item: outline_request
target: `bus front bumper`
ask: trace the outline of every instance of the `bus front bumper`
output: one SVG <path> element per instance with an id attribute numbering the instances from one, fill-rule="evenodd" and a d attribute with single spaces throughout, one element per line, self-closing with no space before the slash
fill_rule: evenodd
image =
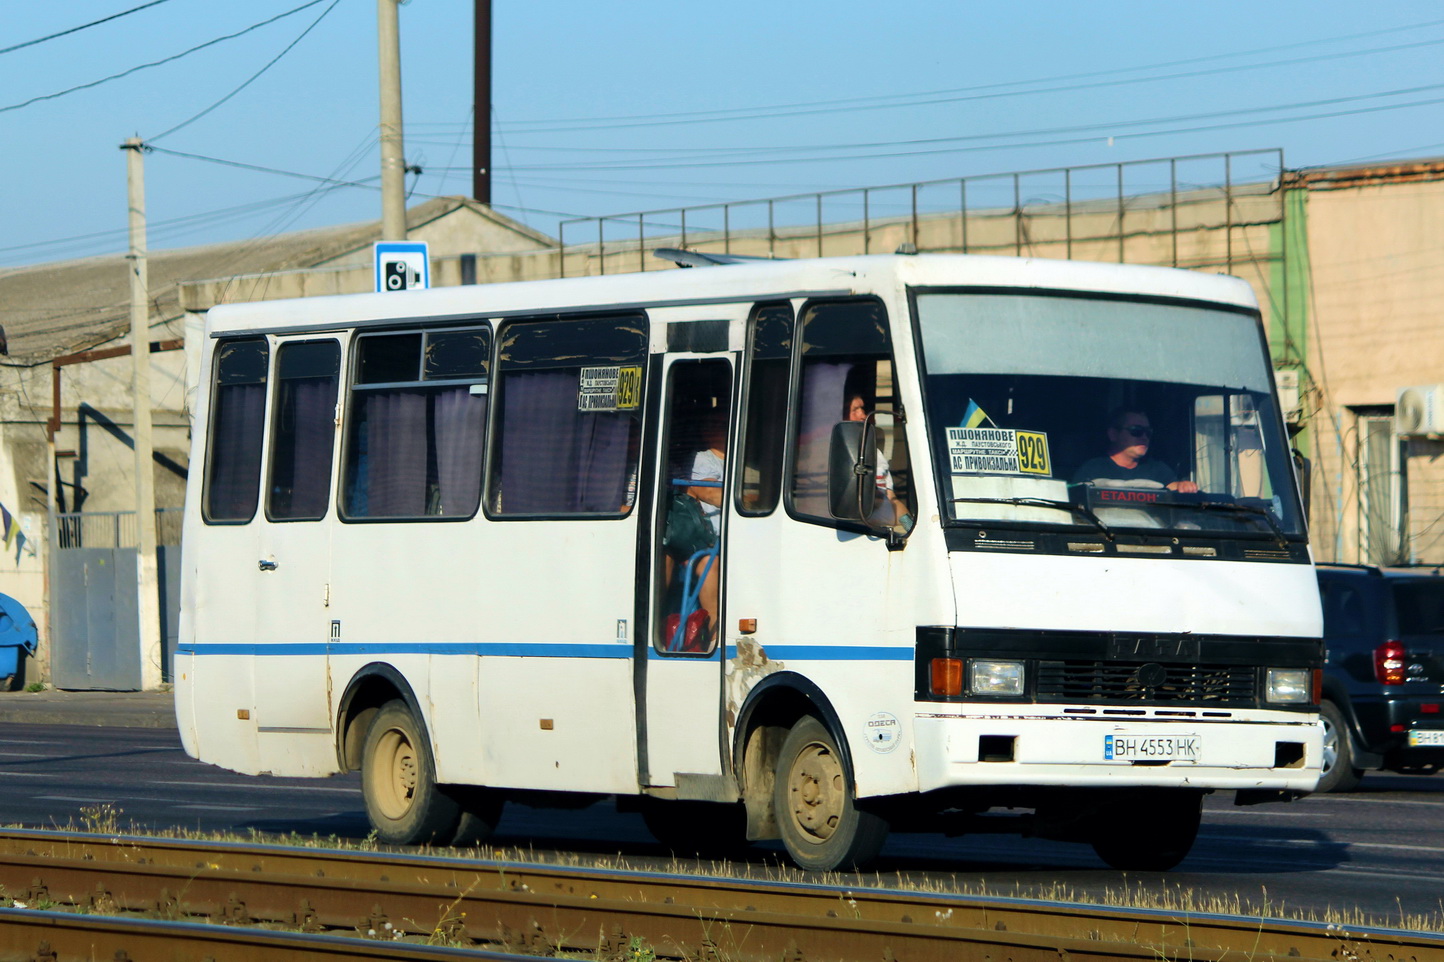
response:
<path id="1" fill-rule="evenodd" d="M 1255 712 L 1225 720 L 1048 716 L 982 715 L 974 713 L 919 713 L 915 719 L 916 761 L 920 792 L 955 786 L 1183 787 L 1196 789 L 1313 791 L 1319 778 L 1322 753 L 1322 729 L 1313 713 Z"/>

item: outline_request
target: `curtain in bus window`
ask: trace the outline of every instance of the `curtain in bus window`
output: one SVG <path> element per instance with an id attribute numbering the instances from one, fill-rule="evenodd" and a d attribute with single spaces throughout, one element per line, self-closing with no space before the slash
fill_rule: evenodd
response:
<path id="1" fill-rule="evenodd" d="M 486 395 L 472 395 L 467 385 L 440 391 L 435 398 L 435 426 L 439 495 L 439 513 L 446 516 L 469 516 L 475 512 L 479 502 L 484 433 L 487 405 Z"/>
<path id="2" fill-rule="evenodd" d="M 370 392 L 365 398 L 366 450 L 367 467 L 364 478 L 367 506 L 363 513 L 372 517 L 416 517 L 427 513 L 427 426 L 426 397 L 421 392 L 408 390 Z"/>
<path id="3" fill-rule="evenodd" d="M 211 438 L 211 460 L 208 484 L 207 517 L 211 520 L 248 520 L 254 515 L 258 502 L 266 384 L 262 382 L 218 386 L 215 393 L 214 425 Z"/>
<path id="4" fill-rule="evenodd" d="M 578 410 L 579 373 L 575 371 L 520 371 L 508 374 L 503 397 L 499 511 L 524 514 L 618 512 L 626 499 L 628 442 L 632 419 L 628 412 L 591 412 Z"/>
<path id="5" fill-rule="evenodd" d="M 288 433 L 289 450 L 273 454 L 270 509 L 272 516 L 278 518 L 319 518 L 325 516 L 330 488 L 331 463 L 337 384 L 336 379 L 328 377 L 283 381 L 282 417 L 292 422 Z M 289 472 L 289 486 L 283 488 L 284 480 L 276 476 Z"/>
<path id="6" fill-rule="evenodd" d="M 827 484 L 828 450 L 833 426 L 844 418 L 844 393 L 847 380 L 855 365 L 851 363 L 814 362 L 805 364 L 802 375 L 801 392 L 801 409 L 798 434 L 793 492 L 794 507 L 799 513 L 825 517 L 829 516 Z"/>

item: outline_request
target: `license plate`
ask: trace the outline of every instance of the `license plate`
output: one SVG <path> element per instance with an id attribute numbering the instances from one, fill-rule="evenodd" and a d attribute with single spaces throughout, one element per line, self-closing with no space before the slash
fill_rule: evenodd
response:
<path id="1" fill-rule="evenodd" d="M 1104 735 L 1104 761 L 1183 761 L 1196 762 L 1201 752 L 1201 737 L 1193 734 L 1176 734 L 1172 735 Z"/>
<path id="2" fill-rule="evenodd" d="M 1408 735 L 1408 743 L 1410 747 L 1433 746 L 1444 746 L 1444 730 L 1411 730 Z"/>

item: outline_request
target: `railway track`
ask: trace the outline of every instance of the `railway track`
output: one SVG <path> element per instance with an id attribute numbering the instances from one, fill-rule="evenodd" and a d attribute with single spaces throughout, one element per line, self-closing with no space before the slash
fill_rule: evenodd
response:
<path id="1" fill-rule="evenodd" d="M 1164 959 L 1444 960 L 1444 936 L 1202 914 L 1098 907 L 1040 901 L 501 862 L 424 854 L 344 851 L 68 832 L 0 831 L 0 885 L 19 908 L 0 909 L 0 958 L 61 962 L 73 958 L 242 960 L 370 958 L 423 959 L 511 955 L 581 955 L 602 962 L 648 955 L 705 962 L 912 962 L 947 958 L 1019 962 Z"/>

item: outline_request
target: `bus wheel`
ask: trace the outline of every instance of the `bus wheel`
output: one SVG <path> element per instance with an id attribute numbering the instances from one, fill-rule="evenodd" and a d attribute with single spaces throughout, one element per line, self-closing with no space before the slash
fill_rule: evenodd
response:
<path id="1" fill-rule="evenodd" d="M 802 718 L 789 732 L 779 755 L 774 791 L 774 803 L 782 840 L 792 860 L 801 868 L 813 871 L 860 868 L 876 856 L 886 840 L 889 825 L 882 817 L 856 807 L 850 776 L 834 738 L 820 721 L 810 716 Z"/>
<path id="2" fill-rule="evenodd" d="M 1165 871 L 1173 868 L 1187 856 L 1196 838 L 1201 820 L 1202 794 L 1194 791 L 1163 789 L 1140 789 L 1119 795 L 1104 806 L 1097 816 L 1092 844 L 1096 853 L 1113 869 L 1141 871 Z"/>
<path id="3" fill-rule="evenodd" d="M 422 727 L 402 701 L 396 700 L 383 705 L 373 720 L 366 737 L 362 762 L 362 788 L 367 814 L 380 842 L 405 845 L 451 842 L 461 817 L 461 809 L 456 800 L 443 793 L 436 784 L 434 766 Z"/>

